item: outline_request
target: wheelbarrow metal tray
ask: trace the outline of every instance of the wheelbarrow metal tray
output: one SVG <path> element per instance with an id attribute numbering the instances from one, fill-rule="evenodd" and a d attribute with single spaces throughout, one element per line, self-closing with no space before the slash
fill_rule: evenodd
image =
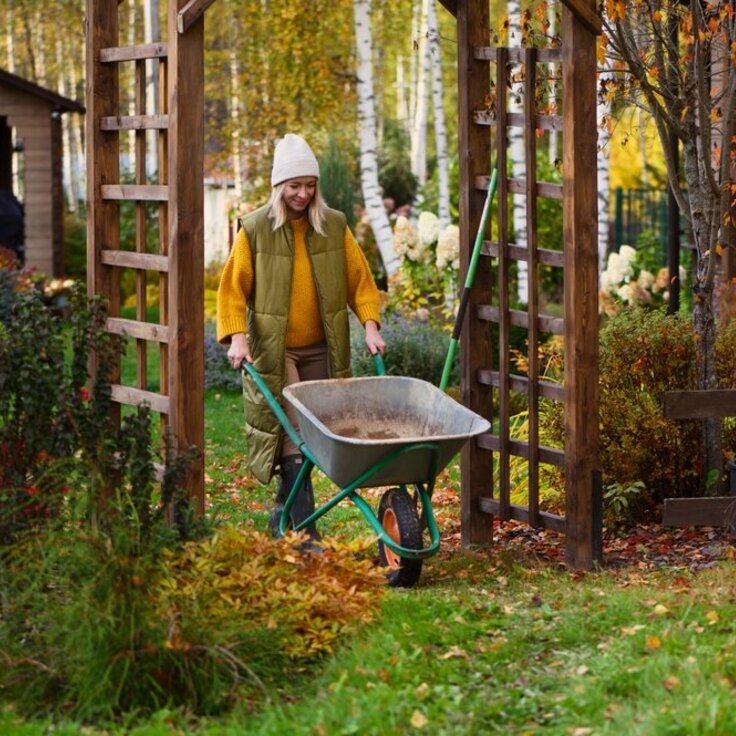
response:
<path id="1" fill-rule="evenodd" d="M 437 473 L 444 468 L 467 440 L 490 429 L 489 422 L 457 402 L 428 382 L 410 377 L 377 376 L 371 377 L 310 381 L 294 384 L 284 389 L 284 396 L 296 410 L 301 438 L 320 466 L 333 482 L 345 488 L 398 449 L 429 442 L 439 448 Z M 418 448 L 401 454 L 360 486 L 367 487 L 401 484 L 425 483 L 432 479 L 432 449 Z"/>

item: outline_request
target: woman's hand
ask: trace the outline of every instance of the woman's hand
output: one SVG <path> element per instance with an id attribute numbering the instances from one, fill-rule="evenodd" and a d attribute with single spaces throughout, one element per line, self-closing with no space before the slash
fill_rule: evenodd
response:
<path id="1" fill-rule="evenodd" d="M 239 369 L 244 359 L 249 363 L 253 362 L 248 343 L 247 336 L 243 333 L 236 333 L 231 336 L 231 343 L 227 353 L 228 360 L 232 367 L 237 370 Z"/>
<path id="2" fill-rule="evenodd" d="M 371 354 L 374 355 L 378 353 L 383 354 L 385 350 L 385 343 L 380 334 L 379 328 L 376 322 L 372 320 L 368 320 L 365 324 L 365 341 Z"/>

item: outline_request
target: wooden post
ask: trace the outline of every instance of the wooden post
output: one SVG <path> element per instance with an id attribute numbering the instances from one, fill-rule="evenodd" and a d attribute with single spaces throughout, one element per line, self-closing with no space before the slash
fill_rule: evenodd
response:
<path id="1" fill-rule="evenodd" d="M 597 359 L 598 353 L 597 189 L 595 160 L 597 140 L 596 117 L 596 35 L 566 6 L 563 10 L 563 168 L 564 210 L 563 220 L 565 273 L 564 298 L 565 328 L 565 408 L 566 442 L 565 451 L 567 562 L 572 568 L 589 569 L 593 564 L 593 493 L 594 473 L 597 469 L 599 436 Z M 581 0 L 576 5 L 585 5 L 594 13 L 594 4 L 589 0 Z"/>
<path id="2" fill-rule="evenodd" d="M 490 88 L 490 74 L 488 62 L 474 59 L 473 47 L 489 45 L 489 27 L 488 4 L 469 0 L 458 0 L 455 6 L 458 33 L 458 82 L 460 193 L 460 259 L 461 281 L 465 278 L 476 232 L 479 225 L 485 198 L 484 192 L 475 188 L 475 177 L 490 174 L 490 135 L 488 129 L 473 123 L 472 110 L 482 107 Z M 490 259 L 482 258 L 479 262 L 463 328 L 461 341 L 461 387 L 463 403 L 483 417 L 492 417 L 491 389 L 478 383 L 475 373 L 479 367 L 491 365 L 491 340 L 487 324 L 477 319 L 475 310 L 479 304 L 490 304 Z M 462 489 L 461 496 L 462 546 L 491 542 L 493 517 L 481 511 L 478 498 L 487 494 L 492 481 L 492 454 L 472 441 L 464 446 L 461 457 Z"/>
<path id="3" fill-rule="evenodd" d="M 169 0 L 168 45 L 169 52 L 168 65 L 169 84 L 168 95 L 169 253 L 169 369 L 170 423 L 179 451 L 195 446 L 204 451 L 204 297 L 203 190 L 204 133 L 203 96 L 204 82 L 204 19 L 200 15 L 183 34 L 178 31 L 178 11 L 188 4 L 186 0 Z M 204 463 L 202 454 L 190 467 L 185 481 L 198 514 L 204 513 Z"/>
<path id="4" fill-rule="evenodd" d="M 89 296 L 104 294 L 108 299 L 110 316 L 118 316 L 120 304 L 119 282 L 115 276 L 114 269 L 102 262 L 101 253 L 103 249 L 118 250 L 120 238 L 118 202 L 102 199 L 102 186 L 119 182 L 119 144 L 117 131 L 103 131 L 100 124 L 103 117 L 118 115 L 118 74 L 115 65 L 101 63 L 100 49 L 116 46 L 118 41 L 118 11 L 116 3 L 86 0 L 86 116 L 85 120 L 87 161 L 87 287 Z M 119 381 L 119 364 L 111 373 L 110 379 L 113 384 Z M 120 406 L 114 403 L 111 408 L 114 418 L 119 419 Z"/>

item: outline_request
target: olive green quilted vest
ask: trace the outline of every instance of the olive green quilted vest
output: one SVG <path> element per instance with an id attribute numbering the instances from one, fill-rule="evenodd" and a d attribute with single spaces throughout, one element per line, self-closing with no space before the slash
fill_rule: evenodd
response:
<path id="1" fill-rule="evenodd" d="M 285 344 L 290 303 L 294 250 L 294 235 L 292 227 L 287 223 L 276 231 L 272 231 L 272 221 L 267 217 L 268 207 L 264 206 L 244 217 L 240 222 L 247 235 L 253 260 L 254 282 L 247 313 L 247 330 L 250 350 L 256 368 L 274 395 L 283 403 L 282 392 L 285 381 Z M 325 236 L 318 234 L 310 226 L 307 231 L 307 246 L 319 299 L 319 306 L 327 342 L 331 378 L 350 377 L 350 348 L 344 239 L 346 220 L 343 214 L 334 210 L 327 210 Z M 274 472 L 283 433 L 281 426 L 251 378 L 244 373 L 243 386 L 249 464 L 255 476 L 263 483 L 268 483 Z"/>

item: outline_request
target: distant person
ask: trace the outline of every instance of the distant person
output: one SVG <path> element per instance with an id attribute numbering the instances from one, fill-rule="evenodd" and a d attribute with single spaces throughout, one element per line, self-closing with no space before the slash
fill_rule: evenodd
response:
<path id="1" fill-rule="evenodd" d="M 244 360 L 254 365 L 276 397 L 281 399 L 283 387 L 305 380 L 348 377 L 351 367 L 348 307 L 354 312 L 365 329 L 365 341 L 371 353 L 383 353 L 385 345 L 379 331 L 379 293 L 365 257 L 341 213 L 327 207 L 319 192 L 319 164 L 307 142 L 298 135 L 287 134 L 276 146 L 271 175 L 272 192 L 268 203 L 241 219 L 239 231 L 221 277 L 217 301 L 217 340 L 229 345 L 228 360 L 238 370 Z M 277 535 L 284 504 L 304 460 L 251 380 L 243 381 L 249 465 L 258 480 L 268 484 L 278 465 L 280 477 L 269 527 Z M 307 477 L 290 512 L 294 527 L 315 511 L 312 481 Z M 321 539 L 314 524 L 305 529 L 312 540 Z M 292 424 L 298 424 L 294 409 L 289 405 L 284 407 Z"/>
<path id="2" fill-rule="evenodd" d="M 21 267 L 25 262 L 24 239 L 24 213 L 23 206 L 11 191 L 2 189 L 0 193 L 0 255 L 10 262 L 16 262 Z"/>

